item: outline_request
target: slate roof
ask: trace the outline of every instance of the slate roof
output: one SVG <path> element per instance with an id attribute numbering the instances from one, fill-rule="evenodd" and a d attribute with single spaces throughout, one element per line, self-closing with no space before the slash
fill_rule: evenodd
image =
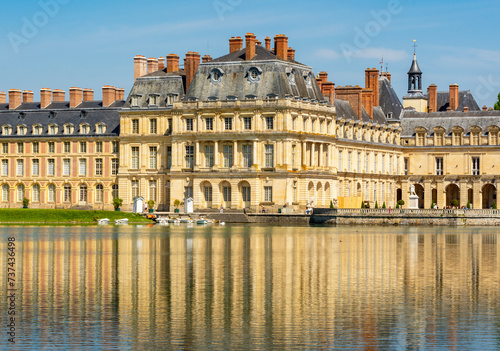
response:
<path id="1" fill-rule="evenodd" d="M 466 91 L 459 91 L 459 105 L 457 110 L 463 111 L 464 107 L 468 106 L 470 111 L 481 111 L 481 109 L 475 100 L 469 89 Z M 449 91 L 438 91 L 437 94 L 437 112 L 445 112 L 449 106 Z M 428 99 L 429 96 L 428 93 L 424 95 Z"/>
<path id="2" fill-rule="evenodd" d="M 464 133 L 468 133 L 472 126 L 477 126 L 483 129 L 482 130 L 483 134 L 487 133 L 489 126 L 500 126 L 500 111 L 475 111 L 463 112 L 453 111 L 447 112 L 425 113 L 417 112 L 409 110 L 405 110 L 403 116 L 401 124 L 403 130 L 402 133 L 402 137 L 412 137 L 415 133 L 415 129 L 419 127 L 427 128 L 428 135 L 432 135 L 434 133 L 433 129 L 436 127 L 444 127 L 446 136 L 452 132 L 452 127 L 460 127 L 464 129 Z"/>
<path id="3" fill-rule="evenodd" d="M 268 50 L 264 47 L 256 44 L 255 56 L 249 61 L 275 60 L 280 60 L 286 62 L 292 62 L 301 64 L 293 60 L 285 60 L 275 55 L 272 51 Z M 230 62 L 237 62 L 246 61 L 246 47 L 238 51 L 228 54 L 212 60 L 213 61 L 209 61 L 213 63 Z"/>
<path id="4" fill-rule="evenodd" d="M 337 99 L 334 100 L 334 105 L 336 109 L 337 117 L 337 119 L 352 120 L 352 119 L 357 120 L 359 120 L 358 119 L 354 111 L 348 101 L 341 100 Z"/>
<path id="5" fill-rule="evenodd" d="M 379 77 L 379 105 L 382 109 L 385 116 L 392 113 L 392 120 L 399 120 L 403 107 L 396 93 L 392 87 L 387 77 Z"/>
<path id="6" fill-rule="evenodd" d="M 419 67 L 417 62 L 416 55 L 417 54 L 414 54 L 412 64 L 409 71 L 408 70 L 408 74 L 422 74 L 422 72 Z"/>

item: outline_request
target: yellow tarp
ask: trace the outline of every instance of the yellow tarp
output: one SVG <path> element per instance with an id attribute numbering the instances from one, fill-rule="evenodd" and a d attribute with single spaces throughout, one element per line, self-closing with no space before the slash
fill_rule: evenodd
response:
<path id="1" fill-rule="evenodd" d="M 355 208 L 361 208 L 362 198 L 363 197 L 338 197 L 338 208 L 344 209 Z"/>

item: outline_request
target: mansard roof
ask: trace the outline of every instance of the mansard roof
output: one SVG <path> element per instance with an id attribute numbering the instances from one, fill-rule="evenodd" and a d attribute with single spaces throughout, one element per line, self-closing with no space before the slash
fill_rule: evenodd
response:
<path id="1" fill-rule="evenodd" d="M 465 91 L 459 91 L 459 101 L 458 110 L 463 111 L 464 107 L 468 107 L 470 111 L 479 111 L 481 110 L 479 106 L 475 100 L 470 90 Z M 442 112 L 446 111 L 449 106 L 449 91 L 438 91 L 437 94 L 437 112 Z M 426 98 L 430 98 L 428 93 L 424 95 Z"/>
<path id="2" fill-rule="evenodd" d="M 379 105 L 382 109 L 385 116 L 386 116 L 392 113 L 392 120 L 399 120 L 403 107 L 396 93 L 392 87 L 387 77 L 381 76 L 383 77 L 379 77 Z"/>

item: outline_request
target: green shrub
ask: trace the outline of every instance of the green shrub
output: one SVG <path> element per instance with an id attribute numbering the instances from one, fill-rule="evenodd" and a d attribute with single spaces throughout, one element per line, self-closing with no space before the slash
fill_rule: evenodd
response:
<path id="1" fill-rule="evenodd" d="M 457 207 L 459 204 L 457 199 L 453 199 L 451 202 L 451 206 Z"/>
<path id="2" fill-rule="evenodd" d="M 403 206 L 405 203 L 405 201 L 401 199 L 402 200 L 400 200 L 396 203 L 399 204 L 401 206 Z"/>
<path id="3" fill-rule="evenodd" d="M 433 201 L 431 204 L 431 209 L 434 209 L 435 205 Z"/>
<path id="4" fill-rule="evenodd" d="M 467 208 L 470 209 L 471 208 L 471 204 L 469 200 L 467 202 Z"/>
<path id="5" fill-rule="evenodd" d="M 113 201 L 113 205 L 115 209 L 116 209 L 120 208 L 123 202 L 123 199 L 119 198 L 114 198 Z"/>
<path id="6" fill-rule="evenodd" d="M 495 201 L 492 206 L 493 209 L 497 209 L 497 204 Z"/>
<path id="7" fill-rule="evenodd" d="M 375 209 L 378 209 L 379 208 L 378 203 L 376 200 L 375 205 Z"/>
<path id="8" fill-rule="evenodd" d="M 332 199 L 330 202 L 330 208 L 333 209 L 334 207 Z"/>
<path id="9" fill-rule="evenodd" d="M 382 207 L 384 209 L 386 209 L 386 204 L 384 200 Z"/>
<path id="10" fill-rule="evenodd" d="M 362 200 L 361 207 L 362 209 L 367 208 L 365 206 L 365 202 L 363 201 Z"/>
<path id="11" fill-rule="evenodd" d="M 399 203 L 396 204 L 396 209 L 399 209 L 400 207 Z"/>

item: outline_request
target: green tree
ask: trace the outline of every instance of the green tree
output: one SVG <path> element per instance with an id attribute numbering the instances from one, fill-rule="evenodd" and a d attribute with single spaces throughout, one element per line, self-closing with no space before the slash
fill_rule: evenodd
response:
<path id="1" fill-rule="evenodd" d="M 382 207 L 384 209 L 386 209 L 386 204 L 384 200 Z"/>
<path id="2" fill-rule="evenodd" d="M 362 210 L 363 209 L 365 208 L 365 203 L 366 202 L 362 201 L 361 206 Z"/>
<path id="3" fill-rule="evenodd" d="M 375 205 L 375 209 L 376 209 L 380 208 L 378 207 L 378 203 L 376 200 Z"/>
<path id="4" fill-rule="evenodd" d="M 471 208 L 471 204 L 469 199 L 467 202 L 467 209 L 470 209 Z"/>
<path id="5" fill-rule="evenodd" d="M 330 202 L 330 208 L 333 209 L 334 207 L 332 199 Z"/>
<path id="6" fill-rule="evenodd" d="M 433 201 L 431 204 L 431 209 L 434 209 L 435 205 Z"/>
<path id="7" fill-rule="evenodd" d="M 494 109 L 496 110 L 500 110 L 500 92 L 498 95 L 498 100 L 494 105 Z"/>

